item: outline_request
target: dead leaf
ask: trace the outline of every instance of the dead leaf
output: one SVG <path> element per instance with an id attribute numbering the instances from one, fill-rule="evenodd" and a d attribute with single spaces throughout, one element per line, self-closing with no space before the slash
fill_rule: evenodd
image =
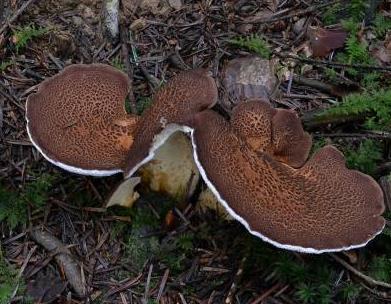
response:
<path id="1" fill-rule="evenodd" d="M 347 36 L 347 32 L 343 29 L 336 29 L 330 30 L 318 27 L 309 27 L 307 33 L 310 40 L 310 44 L 312 51 L 314 57 L 324 57 L 328 55 L 332 50 L 337 49 L 343 47 Z"/>
<path id="2" fill-rule="evenodd" d="M 27 295 L 37 302 L 34 303 L 39 303 L 44 304 L 51 303 L 57 300 L 65 289 L 68 283 L 62 281 L 58 273 L 53 271 L 52 268 L 47 267 L 46 270 L 40 271 L 33 279 L 29 279 L 27 285 Z"/>

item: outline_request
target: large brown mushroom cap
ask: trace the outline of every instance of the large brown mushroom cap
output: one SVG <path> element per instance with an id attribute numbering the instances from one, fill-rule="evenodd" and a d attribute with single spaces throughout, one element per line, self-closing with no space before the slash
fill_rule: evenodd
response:
<path id="1" fill-rule="evenodd" d="M 93 175 L 107 175 L 122 171 L 126 156 L 133 141 L 133 133 L 139 117 L 126 114 L 125 107 L 125 99 L 129 90 L 129 79 L 125 74 L 107 65 L 96 64 L 90 65 L 77 64 L 66 68 L 59 74 L 46 80 L 40 85 L 37 93 L 30 95 L 27 101 L 27 109 L 26 116 L 28 133 L 32 142 L 49 161 L 71 172 Z"/>
<path id="2" fill-rule="evenodd" d="M 184 131 L 188 129 L 183 125 L 196 113 L 211 107 L 216 103 L 218 95 L 217 88 L 214 79 L 208 75 L 207 71 L 203 69 L 197 69 L 183 72 L 174 77 L 163 87 L 158 91 L 154 97 L 152 106 L 143 113 L 143 118 L 137 126 L 134 139 L 134 144 L 130 150 L 126 161 L 127 167 L 125 171 L 125 177 L 129 177 L 143 164 L 153 158 L 154 152 L 170 135 L 176 131 L 180 130 Z"/>
<path id="3" fill-rule="evenodd" d="M 232 113 L 231 124 L 234 128 L 246 141 L 253 150 L 260 152 L 266 152 L 273 155 L 274 158 L 291 166 L 296 168 L 302 166 L 307 159 L 311 148 L 312 142 L 311 136 L 303 130 L 301 123 L 294 112 L 289 110 L 272 108 L 269 103 L 259 100 L 255 100 L 244 103 L 241 103 L 234 108 Z"/>
<path id="4" fill-rule="evenodd" d="M 217 114 L 211 111 L 205 111 L 196 115 L 191 124 L 194 129 L 192 136 L 196 162 L 202 176 L 219 200 L 234 218 L 238 219 L 253 234 L 278 247 L 298 251 L 312 253 L 346 250 L 362 246 L 382 231 L 385 222 L 381 215 L 384 210 L 383 195 L 379 186 L 372 178 L 357 171 L 346 169 L 342 154 L 333 147 L 328 146 L 320 150 L 300 169 L 295 169 L 281 162 L 275 160 L 273 156 L 264 152 L 254 151 L 234 129 L 232 125 Z"/>

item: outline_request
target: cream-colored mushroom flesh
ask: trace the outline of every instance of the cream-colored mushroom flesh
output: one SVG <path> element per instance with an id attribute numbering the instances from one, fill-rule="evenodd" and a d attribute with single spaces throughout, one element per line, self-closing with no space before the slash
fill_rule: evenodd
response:
<path id="1" fill-rule="evenodd" d="M 151 190 L 168 195 L 179 201 L 185 200 L 187 196 L 192 195 L 199 180 L 199 173 L 196 165 L 194 162 L 192 145 L 188 136 L 179 131 L 174 133 L 166 140 L 164 144 L 157 149 L 153 159 L 144 165 L 138 170 L 137 174 L 141 176 L 141 181 L 148 186 Z"/>
<path id="2" fill-rule="evenodd" d="M 82 174 L 102 176 L 122 171 L 125 165 L 125 160 L 134 139 L 133 134 L 138 120 L 137 116 L 127 114 L 125 110 L 125 99 L 129 90 L 129 79 L 125 74 L 107 65 L 96 64 L 90 65 L 77 64 L 67 67 L 60 73 L 46 80 L 40 84 L 37 93 L 30 95 L 27 101 L 27 110 L 26 114 L 28 134 L 35 147 L 51 162 L 69 171 Z"/>
<path id="3" fill-rule="evenodd" d="M 214 79 L 210 77 L 205 69 L 197 69 L 179 73 L 178 75 L 174 77 L 164 86 L 158 91 L 154 97 L 152 106 L 143 113 L 143 118 L 137 126 L 134 139 L 134 144 L 130 150 L 126 161 L 127 167 L 125 173 L 125 177 L 131 176 L 141 166 L 153 158 L 156 149 L 165 142 L 170 135 L 177 131 L 189 131 L 185 124 L 194 114 L 211 107 L 216 103 L 218 95 L 217 88 Z"/>
<path id="4" fill-rule="evenodd" d="M 372 178 L 357 171 L 346 169 L 343 156 L 335 147 L 328 146 L 321 149 L 299 169 L 295 169 L 281 161 L 276 160 L 273 155 L 263 151 L 255 151 L 242 133 L 234 129 L 237 123 L 231 124 L 214 112 L 209 110 L 196 114 L 191 124 L 193 146 L 195 150 L 195 160 L 202 177 L 218 199 L 233 217 L 238 220 L 253 234 L 278 247 L 303 252 L 314 253 L 347 250 L 365 245 L 383 230 L 385 222 L 381 215 L 384 210 L 383 194 L 378 184 Z"/>

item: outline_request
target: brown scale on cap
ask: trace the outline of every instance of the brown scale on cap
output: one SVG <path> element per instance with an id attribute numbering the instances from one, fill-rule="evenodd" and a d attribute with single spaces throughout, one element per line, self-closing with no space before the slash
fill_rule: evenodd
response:
<path id="1" fill-rule="evenodd" d="M 182 125 L 191 117 L 196 113 L 211 107 L 216 103 L 218 95 L 217 88 L 214 79 L 208 75 L 206 70 L 202 69 L 198 69 L 183 72 L 174 77 L 162 88 L 154 95 L 152 106 L 143 113 L 143 118 L 138 125 L 136 129 L 133 147 L 130 149 L 126 163 L 127 167 L 124 175 L 127 176 L 144 160 L 148 157 L 150 150 L 154 144 L 155 137 L 170 123 Z"/>
<path id="2" fill-rule="evenodd" d="M 246 226 L 254 234 L 279 247 L 303 252 L 318 253 L 329 251 L 336 251 L 363 246 L 382 230 L 385 222 L 381 215 L 384 210 L 383 195 L 379 186 L 372 178 L 357 171 L 346 169 L 342 153 L 330 145 L 320 150 L 300 169 L 295 169 L 274 159 L 272 155 L 255 151 L 240 137 L 231 124 L 216 113 L 208 110 L 197 114 L 192 121 L 192 126 L 195 130 L 193 135 L 196 148 L 196 159 L 204 178 L 221 202 L 232 215 Z"/>
<path id="3" fill-rule="evenodd" d="M 248 145 L 258 152 L 265 152 L 273 155 L 274 158 L 295 168 L 302 166 L 308 157 L 312 142 L 311 136 L 303 130 L 300 120 L 293 111 L 282 109 L 271 108 L 270 104 L 260 100 L 253 100 L 248 102 L 240 104 L 234 108 L 231 120 L 231 124 L 235 129 L 246 141 Z"/>
<path id="4" fill-rule="evenodd" d="M 129 90 L 129 80 L 125 74 L 107 65 L 94 64 L 92 65 L 73 65 L 65 69 L 59 74 L 46 80 L 40 85 L 37 93 L 30 95 L 27 101 L 27 126 L 31 140 L 44 155 L 51 161 L 71 171 L 88 174 L 90 170 L 105 171 L 119 170 L 124 167 L 125 158 L 133 141 L 133 133 L 139 117 L 126 114 L 124 102 Z"/>

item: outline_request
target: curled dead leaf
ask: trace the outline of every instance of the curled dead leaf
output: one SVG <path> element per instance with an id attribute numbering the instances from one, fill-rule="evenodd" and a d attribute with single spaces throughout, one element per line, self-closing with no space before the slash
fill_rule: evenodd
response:
<path id="1" fill-rule="evenodd" d="M 347 32 L 343 29 L 339 28 L 331 30 L 326 29 L 318 27 L 309 27 L 307 33 L 308 37 L 310 40 L 310 44 L 312 51 L 314 57 L 324 57 L 328 55 L 332 50 L 340 48 L 344 46 L 345 41 L 347 37 Z"/>

